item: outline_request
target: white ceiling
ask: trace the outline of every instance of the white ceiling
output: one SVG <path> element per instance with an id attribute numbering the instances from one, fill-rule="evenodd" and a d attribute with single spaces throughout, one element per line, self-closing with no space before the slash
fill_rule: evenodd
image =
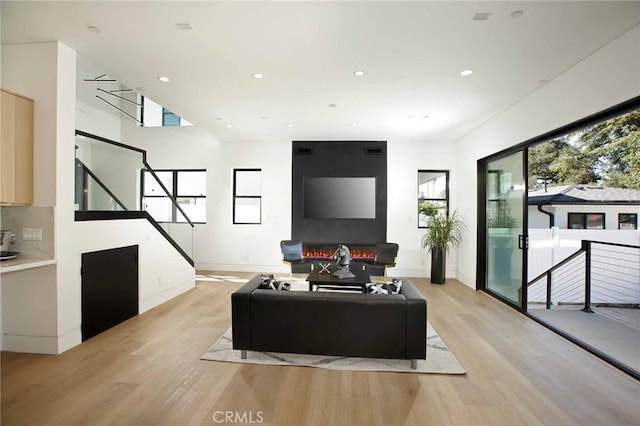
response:
<path id="1" fill-rule="evenodd" d="M 1 2 L 2 44 L 58 40 L 76 50 L 80 59 L 96 72 L 108 74 L 130 88 L 144 87 L 147 96 L 197 125 L 213 132 L 221 141 L 307 140 L 370 140 L 455 141 L 491 117 L 536 90 L 640 22 L 640 2 L 309 2 L 188 2 L 184 1 L 84 2 Z M 475 12 L 491 12 L 487 21 L 472 21 Z M 194 30 L 180 31 L 176 23 L 190 23 Z M 460 77 L 460 71 L 470 68 L 476 72 L 470 77 Z M 171 83 L 161 83 L 156 78 L 161 75 L 171 77 Z M 517 9 L 525 13 L 517 20 L 509 16 Z M 366 77 L 354 77 L 354 70 L 366 70 Z M 87 26 L 98 26 L 100 33 L 89 32 Z M 251 77 L 257 71 L 265 76 L 260 80 Z"/>

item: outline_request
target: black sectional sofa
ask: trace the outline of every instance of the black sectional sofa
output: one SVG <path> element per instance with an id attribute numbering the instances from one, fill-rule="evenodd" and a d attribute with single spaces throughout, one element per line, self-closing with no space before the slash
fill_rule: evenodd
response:
<path id="1" fill-rule="evenodd" d="M 261 276 L 257 275 L 231 295 L 232 313 L 233 348 L 242 351 L 242 356 L 246 358 L 246 351 L 274 352 L 398 359 L 411 360 L 411 367 L 416 368 L 417 359 L 426 359 L 426 335 L 427 305 L 424 297 L 409 280 L 404 279 L 400 294 L 390 295 L 320 292 L 263 290 L 258 288 L 261 282 Z"/>

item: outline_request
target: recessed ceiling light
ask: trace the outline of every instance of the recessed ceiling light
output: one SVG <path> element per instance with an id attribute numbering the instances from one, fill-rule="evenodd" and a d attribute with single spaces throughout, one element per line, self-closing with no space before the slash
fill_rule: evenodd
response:
<path id="1" fill-rule="evenodd" d="M 517 19 L 523 16 L 524 12 L 522 10 L 518 10 L 511 13 L 510 17 L 513 19 Z"/>
<path id="2" fill-rule="evenodd" d="M 91 32 L 96 33 L 100 33 L 100 29 L 98 27 L 94 26 L 88 26 L 87 29 L 88 30 Z"/>
<path id="3" fill-rule="evenodd" d="M 226 126 L 227 128 L 231 128 L 234 127 L 230 124 L 227 124 Z"/>
<path id="4" fill-rule="evenodd" d="M 481 13 L 477 13 L 473 16 L 472 20 L 477 21 L 483 21 L 488 20 L 491 14 L 491 12 L 479 12 Z"/>
<path id="5" fill-rule="evenodd" d="M 295 126 L 291 123 L 290 123 L 286 125 L 288 126 L 287 127 L 291 128 L 291 127 Z"/>
<path id="6" fill-rule="evenodd" d="M 218 120 L 222 120 L 222 118 L 221 117 L 217 117 L 214 119 Z"/>
<path id="7" fill-rule="evenodd" d="M 351 127 L 357 127 L 357 123 L 351 123 Z"/>
<path id="8" fill-rule="evenodd" d="M 170 82 L 170 78 L 169 78 L 165 76 L 158 76 L 157 79 L 162 82 Z"/>
<path id="9" fill-rule="evenodd" d="M 265 76 L 263 74 L 259 73 L 255 73 L 254 72 L 253 77 L 257 79 L 261 79 Z"/>
<path id="10" fill-rule="evenodd" d="M 331 108 L 337 108 L 337 104 L 333 103 L 331 103 L 327 105 Z"/>
<path id="11" fill-rule="evenodd" d="M 189 23 L 177 23 L 176 26 L 179 30 L 192 30 L 194 29 L 192 25 Z"/>
<path id="12" fill-rule="evenodd" d="M 426 119 L 430 117 L 427 115 L 425 115 L 421 118 Z"/>
<path id="13" fill-rule="evenodd" d="M 355 70 L 353 74 L 358 77 L 361 77 L 365 75 L 365 71 L 361 70 Z"/>
<path id="14" fill-rule="evenodd" d="M 475 72 L 471 69 L 467 69 L 460 72 L 461 77 L 462 76 L 469 76 L 473 74 Z"/>

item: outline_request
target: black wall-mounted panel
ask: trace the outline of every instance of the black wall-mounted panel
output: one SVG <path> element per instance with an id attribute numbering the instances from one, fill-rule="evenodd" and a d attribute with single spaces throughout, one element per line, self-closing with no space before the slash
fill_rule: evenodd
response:
<path id="1" fill-rule="evenodd" d="M 292 238 L 307 242 L 324 243 L 350 243 L 373 244 L 386 241 L 387 215 L 387 141 L 335 141 L 329 142 L 307 141 L 294 141 L 292 151 Z M 335 178 L 338 177 L 362 177 L 375 178 L 375 213 L 372 218 L 367 219 L 313 218 L 309 211 L 305 216 L 305 178 Z M 314 204 L 307 201 L 307 206 Z"/>
<path id="2" fill-rule="evenodd" d="M 138 314 L 138 282 L 138 245 L 86 253 L 82 253 L 82 297 L 82 305 L 81 309 L 82 319 L 82 342 Z"/>

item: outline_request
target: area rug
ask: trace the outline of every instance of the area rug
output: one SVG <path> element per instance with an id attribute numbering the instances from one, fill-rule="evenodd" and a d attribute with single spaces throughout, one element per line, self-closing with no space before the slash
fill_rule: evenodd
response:
<path id="1" fill-rule="evenodd" d="M 402 372 L 409 373 L 454 374 L 458 375 L 467 373 L 430 324 L 427 323 L 427 336 L 426 340 L 427 354 L 427 360 L 418 360 L 416 369 L 411 369 L 409 360 L 365 358 L 336 356 L 312 355 L 247 351 L 247 359 L 241 359 L 240 350 L 232 350 L 232 329 L 230 328 L 202 355 L 201 360 L 271 365 L 302 366 L 341 370 Z"/>

